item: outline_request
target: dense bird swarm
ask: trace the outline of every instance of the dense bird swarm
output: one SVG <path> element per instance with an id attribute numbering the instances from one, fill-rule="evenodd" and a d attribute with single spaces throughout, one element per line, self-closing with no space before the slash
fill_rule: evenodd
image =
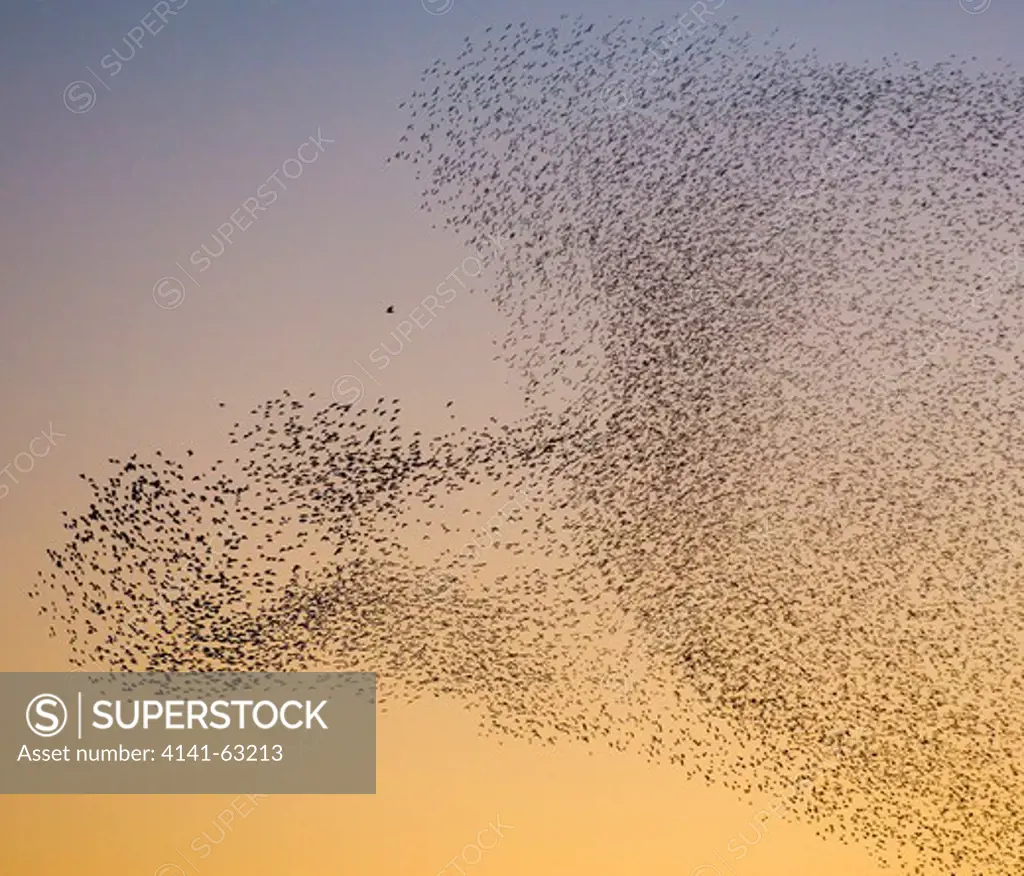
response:
<path id="1" fill-rule="evenodd" d="M 396 403 L 321 406 L 285 395 L 236 424 L 234 461 L 195 471 L 169 459 L 120 461 L 109 483 L 89 479 L 95 498 L 36 591 L 57 635 L 68 634 L 76 660 L 119 670 L 359 668 L 379 672 L 387 696 L 450 695 L 481 711 L 489 729 L 547 741 L 563 737 L 640 752 L 761 799 L 784 796 L 825 834 L 864 844 L 881 860 L 914 872 L 1018 876 L 1023 870 L 1021 522 L 1024 298 L 1021 205 L 1024 201 L 1024 80 L 1012 70 L 985 71 L 955 60 L 926 68 L 894 58 L 870 68 L 797 56 L 709 22 L 684 38 L 674 26 L 621 21 L 606 27 L 567 19 L 559 28 L 495 27 L 467 44 L 454 64 L 437 61 L 402 108 L 411 122 L 394 159 L 413 163 L 425 186 L 425 205 L 472 248 L 496 236 L 506 242 L 504 272 L 487 292 L 511 323 L 499 354 L 521 378 L 534 412 L 520 423 L 432 438 L 404 431 Z M 498 528 L 468 560 L 442 541 Z M 497 526 L 492 515 L 518 489 L 534 498 Z M 457 493 L 465 502 L 455 521 L 441 507 Z"/>

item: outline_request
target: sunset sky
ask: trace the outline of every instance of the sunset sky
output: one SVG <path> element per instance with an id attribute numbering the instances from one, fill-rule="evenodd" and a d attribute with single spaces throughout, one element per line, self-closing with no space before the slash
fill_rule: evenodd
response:
<path id="1" fill-rule="evenodd" d="M 406 166 L 384 165 L 406 123 L 396 108 L 434 58 L 455 56 L 465 37 L 510 20 L 553 24 L 562 13 L 673 19 L 689 3 L 454 0 L 362 3 L 303 0 L 163 4 L 180 9 L 113 74 L 112 51 L 130 54 L 122 36 L 156 18 L 150 2 L 22 0 L 3 10 L 0 256 L 4 274 L 0 300 L 0 469 L 50 434 L 49 451 L 0 489 L 0 553 L 3 557 L 0 664 L 5 671 L 57 671 L 67 667 L 66 643 L 50 638 L 26 593 L 49 548 L 63 540 L 60 511 L 89 501 L 78 472 L 97 472 L 108 458 L 157 449 L 214 458 L 236 416 L 286 388 L 328 396 L 346 374 L 366 379 L 372 350 L 470 253 L 419 210 L 420 190 Z M 762 837 L 738 858 L 736 839 L 756 835 L 749 822 L 774 803 L 684 781 L 675 769 L 564 744 L 551 748 L 479 736 L 475 718 L 458 704 L 436 699 L 378 716 L 377 795 L 371 796 L 265 798 L 203 857 L 203 832 L 220 839 L 215 821 L 236 797 L 6 797 L 2 801 L 0 872 L 140 876 L 363 873 L 420 876 L 465 872 L 477 876 L 650 873 L 684 876 L 869 876 L 879 872 L 864 850 L 819 838 L 812 827 L 772 816 Z M 863 62 L 894 53 L 926 64 L 956 53 L 996 67 L 1000 57 L 1024 70 L 1024 7 L 1007 0 L 970 0 L 727 0 L 712 18 L 738 30 L 816 49 L 821 58 Z M 411 428 L 443 428 L 444 403 L 455 398 L 461 422 L 471 427 L 521 414 L 524 400 L 491 346 L 505 332 L 502 318 L 482 297 L 460 294 L 424 328 L 417 328 L 367 393 L 402 399 Z M 288 160 L 317 152 L 202 273 L 190 257 Z M 462 850 L 499 817 L 504 835 L 479 858 Z M 169 304 L 165 277 L 179 280 L 185 299 Z"/>

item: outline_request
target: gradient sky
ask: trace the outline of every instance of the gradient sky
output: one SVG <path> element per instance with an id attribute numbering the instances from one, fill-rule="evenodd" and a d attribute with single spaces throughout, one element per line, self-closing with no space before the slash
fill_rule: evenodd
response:
<path id="1" fill-rule="evenodd" d="M 562 12 L 675 18 L 690 3 L 456 0 L 444 15 L 429 15 L 419 0 L 360 3 L 295 0 L 207 3 L 191 0 L 111 78 L 100 64 L 155 4 L 125 0 L 19 0 L 4 5 L 0 58 L 0 265 L 0 470 L 50 426 L 65 436 L 0 498 L 0 666 L 7 671 L 61 669 L 66 656 L 24 594 L 48 546 L 62 540 L 59 511 L 86 498 L 77 472 L 96 472 L 107 458 L 144 450 L 216 452 L 234 416 L 286 388 L 328 395 L 336 379 L 367 365 L 370 352 L 469 253 L 418 211 L 419 189 L 406 168 L 383 167 L 405 123 L 396 108 L 434 58 L 456 54 L 465 36 L 508 21 L 554 22 Z M 265 801 L 206 859 L 180 857 L 232 798 L 4 798 L 0 871 L 23 874 L 66 872 L 150 876 L 164 863 L 205 874 L 358 872 L 434 876 L 497 815 L 513 828 L 467 874 L 658 872 L 710 876 L 731 871 L 716 858 L 766 803 L 684 782 L 674 770 L 564 746 L 552 750 L 476 737 L 475 723 L 457 704 L 438 702 L 396 711 L 379 721 L 378 794 L 371 798 L 276 798 Z M 816 49 L 822 58 L 865 62 L 893 52 L 925 63 L 958 54 L 995 67 L 1000 56 L 1024 70 L 1024 5 L 1004 0 L 971 15 L 955 0 L 727 0 L 714 20 L 741 16 L 734 28 Z M 445 400 L 454 398 L 466 426 L 515 417 L 523 405 L 513 380 L 492 357 L 491 339 L 503 335 L 502 318 L 482 299 L 466 294 L 415 335 L 379 378 L 380 394 L 402 398 L 412 423 L 429 427 Z M 318 130 L 333 142 L 201 276 L 177 309 L 161 309 L 153 298 L 154 283 L 172 275 L 255 190 Z M 804 825 L 771 821 L 768 833 L 731 872 L 759 876 L 878 872 L 863 851 L 820 840 Z M 96 102 L 86 113 L 68 111 L 64 88 L 78 79 L 96 87 Z"/>

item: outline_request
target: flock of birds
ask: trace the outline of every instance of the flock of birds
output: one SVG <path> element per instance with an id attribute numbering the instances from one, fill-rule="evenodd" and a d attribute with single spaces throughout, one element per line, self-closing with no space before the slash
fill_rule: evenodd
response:
<path id="1" fill-rule="evenodd" d="M 639 752 L 745 794 L 783 796 L 824 834 L 865 845 L 881 862 L 919 873 L 998 876 L 1024 873 L 1024 819 L 1021 555 L 1024 452 L 1017 440 L 1024 411 L 1021 201 L 1024 187 L 1024 77 L 953 60 L 927 67 L 890 58 L 871 68 L 798 56 L 710 22 L 681 41 L 668 25 L 622 19 L 605 26 L 569 18 L 546 30 L 523 24 L 489 28 L 451 63 L 435 62 L 405 105 L 410 124 L 392 160 L 412 163 L 424 187 L 424 206 L 471 247 L 496 235 L 508 242 L 500 277 L 485 291 L 511 326 L 498 351 L 532 403 L 529 415 L 514 423 L 432 437 L 403 428 L 398 400 L 349 405 L 283 394 L 236 423 L 225 460 L 113 459 L 114 475 L 87 481 L 95 496 L 87 513 L 67 518 L 68 539 L 32 594 L 79 664 L 118 671 L 351 669 L 379 672 L 382 700 L 448 695 L 479 712 L 486 730 L 550 742 L 565 738 Z M 456 547 L 482 527 L 493 535 L 468 557 Z M 520 493 L 532 498 L 497 518 L 494 512 Z"/>

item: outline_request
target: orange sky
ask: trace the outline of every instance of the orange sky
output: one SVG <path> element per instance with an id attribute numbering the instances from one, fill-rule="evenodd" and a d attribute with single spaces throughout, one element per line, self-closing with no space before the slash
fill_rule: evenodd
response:
<path id="1" fill-rule="evenodd" d="M 101 58 L 150 7 L 119 2 L 79 22 L 47 3 L 22 3 L 24 19 L 6 29 L 12 45 L 5 77 L 5 209 L 0 217 L 0 256 L 5 272 L 0 333 L 0 469 L 51 426 L 64 437 L 0 499 L 0 667 L 9 672 L 66 669 L 64 644 L 50 639 L 25 592 L 45 560 L 44 549 L 63 541 L 59 512 L 88 500 L 78 473 L 100 474 L 107 457 L 154 450 L 214 458 L 235 417 L 285 388 L 329 397 L 333 383 L 360 362 L 469 254 L 419 212 L 416 185 L 382 165 L 404 123 L 393 110 L 430 58 L 459 47 L 463 34 L 509 14 L 493 5 L 463 3 L 441 20 L 410 0 L 368 38 L 356 18 L 378 12 L 338 7 L 333 30 L 311 17 L 307 30 L 289 30 L 292 6 L 259 4 L 281 17 L 257 33 L 256 17 L 222 19 L 196 2 L 134 60 L 91 113 L 73 117 L 59 103 L 63 86 Z M 474 876 L 670 874 L 677 876 L 870 876 L 879 872 L 863 850 L 816 838 L 813 828 L 775 818 L 742 858 L 729 850 L 771 800 L 747 799 L 683 780 L 679 768 L 649 766 L 634 755 L 595 753 L 569 743 L 550 748 L 479 736 L 473 718 L 457 703 L 437 701 L 393 710 L 378 719 L 378 793 L 374 796 L 265 798 L 202 858 L 203 832 L 219 837 L 216 819 L 236 797 L 0 797 L 0 873 L 138 876 L 367 873 L 383 876 L 435 876 L 465 872 Z M 466 293 L 415 334 L 380 377 L 379 394 L 403 399 L 409 429 L 445 427 L 444 403 L 455 398 L 460 423 L 471 427 L 518 416 L 524 401 L 492 356 L 505 324 L 487 302 Z M 934 54 L 1004 54 L 1017 33 L 996 10 L 971 17 L 949 3 L 806 4 L 779 3 L 784 33 L 842 56 L 850 32 L 857 58 L 911 41 L 934 46 Z M 163 310 L 152 300 L 153 283 L 175 270 L 318 125 L 335 141 L 255 226 L 241 234 L 176 310 Z M 727 0 L 760 33 L 781 23 L 749 0 Z M 497 818 L 510 827 L 478 860 L 471 844 Z M 672 4 L 648 1 L 640 12 L 671 14 Z"/>

